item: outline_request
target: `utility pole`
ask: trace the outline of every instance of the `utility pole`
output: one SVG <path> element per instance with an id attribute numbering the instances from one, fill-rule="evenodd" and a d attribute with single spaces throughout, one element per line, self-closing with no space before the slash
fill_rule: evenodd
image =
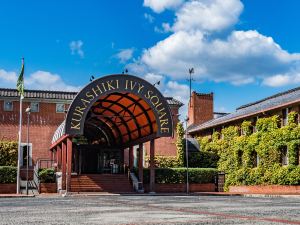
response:
<path id="1" fill-rule="evenodd" d="M 194 72 L 194 68 L 190 68 L 189 71 L 189 80 L 188 78 L 189 84 L 190 95 L 189 98 L 190 106 L 191 108 L 191 104 L 192 92 L 192 81 L 194 81 L 193 77 L 192 79 L 192 75 Z"/>

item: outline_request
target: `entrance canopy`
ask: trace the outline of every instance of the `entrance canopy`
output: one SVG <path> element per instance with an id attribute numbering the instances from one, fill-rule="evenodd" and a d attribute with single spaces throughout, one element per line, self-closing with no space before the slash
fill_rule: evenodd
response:
<path id="1" fill-rule="evenodd" d="M 92 142 L 109 146 L 129 146 L 145 142 L 155 138 L 173 136 L 173 124 L 172 117 L 169 106 L 166 100 L 158 90 L 150 83 L 138 77 L 130 75 L 119 74 L 115 75 L 111 75 L 100 78 L 90 83 L 79 92 L 70 106 L 67 115 L 65 123 L 65 134 L 72 136 L 83 136 L 87 138 Z"/>

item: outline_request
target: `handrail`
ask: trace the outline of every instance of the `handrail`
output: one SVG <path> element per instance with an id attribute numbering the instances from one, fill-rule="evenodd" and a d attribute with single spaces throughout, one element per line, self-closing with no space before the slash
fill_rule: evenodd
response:
<path id="1" fill-rule="evenodd" d="M 33 176 L 34 174 L 34 178 L 33 180 L 39 194 L 40 192 L 40 180 L 38 175 L 39 167 L 39 163 L 36 163 L 34 167 L 34 172 Z"/>
<path id="2" fill-rule="evenodd" d="M 133 172 L 129 172 L 129 178 L 130 178 L 132 182 L 133 188 L 136 192 L 143 193 L 144 191 L 144 190 L 141 183 Z"/>
<path id="3" fill-rule="evenodd" d="M 55 160 L 53 160 L 45 158 L 39 158 L 36 163 L 34 167 L 34 174 L 33 172 L 34 177 L 33 182 L 34 180 L 34 186 L 35 184 L 37 191 L 38 189 L 38 193 L 40 193 L 40 184 L 39 173 L 39 169 L 48 168 L 53 168 L 54 166 Z"/>

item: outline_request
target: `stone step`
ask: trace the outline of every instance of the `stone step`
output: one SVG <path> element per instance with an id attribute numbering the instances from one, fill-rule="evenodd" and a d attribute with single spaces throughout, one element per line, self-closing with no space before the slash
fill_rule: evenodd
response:
<path id="1" fill-rule="evenodd" d="M 126 175 L 120 174 L 85 174 L 81 175 L 72 175 L 71 180 L 71 191 L 74 192 L 106 192 L 127 193 L 132 193 L 133 189 L 131 184 Z"/>

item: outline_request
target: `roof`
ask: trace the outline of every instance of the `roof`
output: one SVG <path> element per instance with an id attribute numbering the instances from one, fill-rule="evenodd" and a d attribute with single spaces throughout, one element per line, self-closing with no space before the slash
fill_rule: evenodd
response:
<path id="1" fill-rule="evenodd" d="M 58 91 L 38 90 L 24 90 L 24 97 L 27 98 L 33 98 L 52 99 L 72 100 L 73 100 L 77 94 L 77 92 L 70 92 Z M 20 96 L 17 90 L 15 89 L 0 88 L 0 97 L 18 97 Z"/>
<path id="2" fill-rule="evenodd" d="M 55 99 L 66 100 L 73 100 L 77 94 L 77 92 L 56 91 L 46 90 L 24 90 L 24 97 L 27 98 Z M 20 96 L 17 90 L 15 89 L 4 88 L 0 88 L 0 97 L 18 97 Z M 172 105 L 180 107 L 183 106 L 183 103 L 177 100 L 172 97 L 165 97 L 169 105 L 172 106 Z"/>
<path id="3" fill-rule="evenodd" d="M 52 144 L 54 143 L 65 134 L 65 119 L 59 126 L 56 130 L 53 136 L 51 143 Z"/>
<path id="4" fill-rule="evenodd" d="M 175 105 L 180 107 L 184 105 L 183 103 L 177 100 L 172 97 L 165 97 L 165 99 L 166 99 L 168 104 L 171 105 Z"/>
<path id="5" fill-rule="evenodd" d="M 187 138 L 188 153 L 189 152 L 199 152 L 200 150 L 200 146 L 198 141 L 194 138 Z M 186 146 L 186 139 L 184 139 L 184 146 Z"/>
<path id="6" fill-rule="evenodd" d="M 230 122 L 245 118 L 253 115 L 273 109 L 294 103 L 300 101 L 300 87 L 299 87 L 283 92 L 282 92 L 249 104 L 243 105 L 237 108 L 235 112 L 229 114 L 206 122 L 202 124 L 188 126 L 188 132 L 191 133 L 214 127 Z"/>

